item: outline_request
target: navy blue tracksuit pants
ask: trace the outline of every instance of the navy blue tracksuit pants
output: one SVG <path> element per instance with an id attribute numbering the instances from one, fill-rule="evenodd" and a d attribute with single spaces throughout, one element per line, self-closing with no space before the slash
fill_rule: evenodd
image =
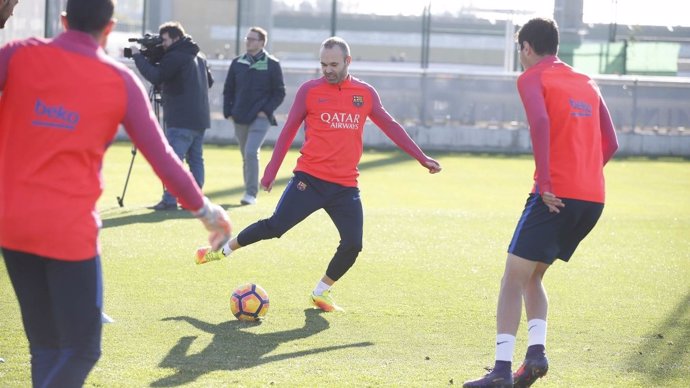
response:
<path id="1" fill-rule="evenodd" d="M 98 255 L 91 259 L 83 261 L 64 261 L 46 258 L 3 248 L 2 251 L 7 270 L 19 303 L 24 327 L 28 339 L 31 356 L 31 374 L 34 388 L 54 387 L 67 388 L 82 386 L 87 376 L 100 357 L 101 351 L 101 334 L 102 280 L 100 259 Z"/>
<path id="2" fill-rule="evenodd" d="M 354 263 L 362 248 L 363 230 L 363 210 L 358 187 L 348 187 L 325 181 L 305 173 L 297 171 L 289 182 L 271 218 L 261 220 L 247 227 L 238 234 L 237 241 L 241 246 L 246 246 L 262 240 L 279 237 L 317 210 L 324 209 L 335 225 L 340 235 L 340 243 L 327 268 L 326 275 L 335 281 L 341 278 Z"/>

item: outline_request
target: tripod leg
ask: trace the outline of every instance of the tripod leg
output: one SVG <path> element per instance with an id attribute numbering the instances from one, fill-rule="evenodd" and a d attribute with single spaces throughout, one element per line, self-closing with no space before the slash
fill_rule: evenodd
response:
<path id="1" fill-rule="evenodd" d="M 122 194 L 122 196 L 117 197 L 117 200 L 120 207 L 124 207 L 124 199 L 125 195 L 132 169 L 137 150 L 135 146 L 132 146 L 131 152 L 132 156 L 132 157 L 128 171 Z"/>

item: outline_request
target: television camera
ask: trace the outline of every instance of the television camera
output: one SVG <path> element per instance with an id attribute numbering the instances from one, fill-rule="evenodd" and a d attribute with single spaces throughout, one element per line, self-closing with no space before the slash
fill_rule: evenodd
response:
<path id="1" fill-rule="evenodd" d="M 144 55 L 151 64 L 158 64 L 164 55 L 164 49 L 162 45 L 162 39 L 160 35 L 147 33 L 142 38 L 129 38 L 128 42 L 135 42 L 141 45 L 140 51 L 142 55 Z M 124 58 L 132 58 L 132 50 L 129 48 L 124 48 Z"/>

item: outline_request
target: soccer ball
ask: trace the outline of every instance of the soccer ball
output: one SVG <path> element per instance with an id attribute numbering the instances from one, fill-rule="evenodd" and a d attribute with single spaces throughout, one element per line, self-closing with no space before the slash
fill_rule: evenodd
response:
<path id="1" fill-rule="evenodd" d="M 269 299 L 265 290 L 257 284 L 247 283 L 236 288 L 233 292 L 231 298 L 231 311 L 236 318 L 241 321 L 257 321 L 266 315 L 269 307 Z"/>

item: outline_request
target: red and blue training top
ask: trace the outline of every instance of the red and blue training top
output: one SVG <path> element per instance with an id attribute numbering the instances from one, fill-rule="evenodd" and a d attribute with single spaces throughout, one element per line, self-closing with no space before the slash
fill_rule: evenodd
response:
<path id="1" fill-rule="evenodd" d="M 100 253 L 97 236 L 101 221 L 96 209 L 96 203 L 103 190 L 101 171 L 104 153 L 116 134 L 119 124 L 123 124 L 128 135 L 172 193 L 179 198 L 183 207 L 195 210 L 203 207 L 203 198 L 200 190 L 167 143 L 153 113 L 144 87 L 131 71 L 105 54 L 91 35 L 69 29 L 53 40 L 31 39 L 9 43 L 0 49 L 0 198 L 0 246 L 6 248 L 61 260 L 74 261 L 89 259 Z"/>
<path id="2" fill-rule="evenodd" d="M 605 188 L 603 167 L 619 147 L 611 117 L 598 88 L 593 80 L 564 63 L 555 56 L 547 56 L 520 75 L 517 82 L 518 90 L 525 109 L 530 131 L 536 167 L 534 177 L 535 182 L 532 192 L 540 194 L 550 192 L 561 198 L 568 198 L 603 203 L 605 199 Z"/>
<path id="3" fill-rule="evenodd" d="M 274 181 L 281 164 L 302 123 L 305 122 L 305 139 L 300 151 L 301 155 L 294 170 L 304 172 L 323 180 L 348 187 L 357 187 L 359 172 L 357 166 L 363 153 L 363 132 L 366 120 L 369 117 L 397 146 L 421 163 L 428 158 L 407 133 L 390 115 L 383 107 L 378 94 L 372 86 L 351 76 L 347 76 L 340 84 L 330 84 L 324 77 L 306 82 L 299 88 L 283 129 L 276 143 L 271 160 L 267 165 L 262 180 L 262 185 L 267 186 Z"/>

